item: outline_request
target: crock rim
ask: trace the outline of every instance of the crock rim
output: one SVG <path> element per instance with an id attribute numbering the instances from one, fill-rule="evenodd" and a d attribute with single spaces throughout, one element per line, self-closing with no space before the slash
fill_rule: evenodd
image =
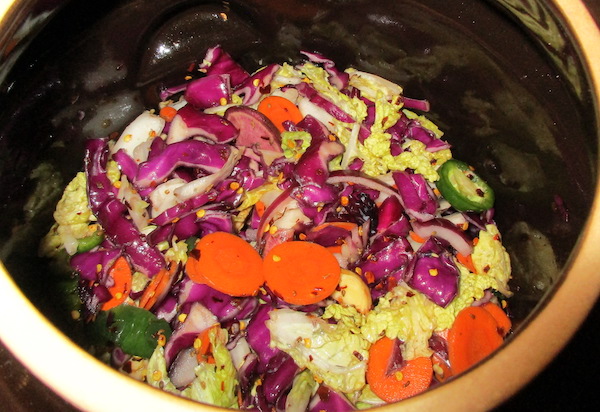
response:
<path id="1" fill-rule="evenodd" d="M 537 312 L 533 320 L 489 359 L 458 378 L 416 397 L 394 404 L 382 407 L 377 410 L 405 409 L 438 410 L 490 409 L 514 394 L 546 366 L 571 338 L 596 302 L 600 293 L 600 273 L 591 269 L 600 266 L 600 255 L 595 252 L 595 245 L 600 244 L 600 197 L 597 183 L 595 197 L 587 223 L 565 272 L 563 282 L 556 290 L 553 297 Z M 176 408 L 180 410 L 223 410 L 214 406 L 204 405 L 169 394 L 121 374 L 91 356 L 63 334 L 41 314 L 19 289 L 4 266 L 0 262 L 0 291 L 4 291 L 0 303 L 0 314 L 11 313 L 11 316 L 0 316 L 0 340 L 33 374 L 56 393 L 79 409 L 88 411 L 103 410 L 127 411 L 142 407 L 148 411 Z M 583 1 L 563 0 L 549 0 L 559 12 L 579 49 L 596 100 L 594 108 L 596 119 L 600 119 L 598 100 L 600 94 L 600 64 L 594 64 L 600 61 L 600 31 Z M 15 1 L 0 0 L 0 23 L 4 21 Z M 494 390 L 476 391 L 481 382 L 494 382 Z M 532 343 L 536 341 L 549 343 L 532 350 Z M 39 339 L 44 339 L 44 351 L 39 350 Z M 106 385 L 110 385 L 110 392 L 97 389 Z M 512 364 L 519 364 L 519 369 L 506 366 Z M 83 379 L 87 375 L 94 379 Z"/>

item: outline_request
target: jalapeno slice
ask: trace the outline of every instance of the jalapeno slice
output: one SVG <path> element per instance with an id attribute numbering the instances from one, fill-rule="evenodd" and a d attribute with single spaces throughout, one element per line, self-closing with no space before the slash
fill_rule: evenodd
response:
<path id="1" fill-rule="evenodd" d="M 160 334 L 164 335 L 168 340 L 172 332 L 169 323 L 162 319 L 157 318 L 154 314 L 144 309 L 126 304 L 125 303 L 106 311 L 99 312 L 93 325 L 92 334 L 101 341 L 112 342 L 121 348 L 124 352 L 128 354 L 145 358 L 150 358 L 156 346 Z"/>
<path id="2" fill-rule="evenodd" d="M 92 235 L 82 238 L 78 240 L 77 253 L 81 253 L 89 251 L 100 244 L 104 239 L 104 233 L 100 231 L 96 231 Z"/>
<path id="3" fill-rule="evenodd" d="M 494 193 L 490 186 L 483 180 L 464 162 L 454 159 L 450 159 L 442 165 L 438 171 L 440 178 L 437 184 L 437 188 L 445 199 L 458 211 L 470 211 L 479 212 L 487 210 L 493 206 L 495 198 Z"/>

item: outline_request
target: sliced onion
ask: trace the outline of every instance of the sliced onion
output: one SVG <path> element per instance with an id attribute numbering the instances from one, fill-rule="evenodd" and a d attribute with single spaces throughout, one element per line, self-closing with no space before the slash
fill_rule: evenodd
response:
<path id="1" fill-rule="evenodd" d="M 141 232 L 149 224 L 150 218 L 148 212 L 148 205 L 141 197 L 135 188 L 130 183 L 126 176 L 122 174 L 121 178 L 119 191 L 117 195 L 118 199 L 128 207 L 129 214 L 137 229 Z"/>
<path id="2" fill-rule="evenodd" d="M 349 183 L 361 185 L 378 191 L 387 195 L 396 197 L 403 206 L 403 200 L 397 191 L 388 185 L 380 181 L 352 171 L 337 171 L 331 173 L 330 177 L 327 179 L 327 183 L 331 184 L 344 183 Z"/>
<path id="3" fill-rule="evenodd" d="M 240 337 L 237 341 L 235 345 L 230 351 L 231 356 L 234 367 L 239 371 L 244 364 L 246 359 L 251 353 L 251 349 L 247 341 L 244 337 Z"/>
<path id="4" fill-rule="evenodd" d="M 140 153 L 137 159 L 135 155 L 135 150 L 137 146 L 146 142 L 150 139 L 161 134 L 166 122 L 160 117 L 148 111 L 145 111 L 126 127 L 115 144 L 111 149 L 109 153 L 113 154 L 122 149 L 139 164 L 147 159 L 147 151 L 144 153 Z"/>
<path id="5" fill-rule="evenodd" d="M 231 174 L 236 164 L 242 156 L 242 151 L 232 147 L 231 153 L 225 165 L 217 172 L 185 184 L 175 189 L 175 196 L 181 203 L 187 200 L 198 196 L 206 192 L 213 187 L 220 181 Z"/>
<path id="6" fill-rule="evenodd" d="M 335 118 L 324 109 L 312 102 L 308 98 L 304 97 L 300 97 L 298 100 L 298 107 L 300 111 L 304 117 L 311 116 L 319 121 L 327 127 L 331 131 L 335 130 L 334 129 Z"/>
<path id="7" fill-rule="evenodd" d="M 173 178 L 159 185 L 148 195 L 151 203 L 151 216 L 156 217 L 165 211 L 177 205 L 178 201 L 177 197 L 175 195 L 175 190 L 186 183 L 185 179 L 177 178 Z"/>
<path id="8" fill-rule="evenodd" d="M 181 350 L 192 345 L 194 340 L 200 333 L 214 325 L 218 324 L 218 321 L 214 314 L 203 305 L 197 302 L 191 305 L 190 311 L 185 320 L 173 334 L 168 341 L 165 347 L 165 360 L 168 367 Z"/>
<path id="9" fill-rule="evenodd" d="M 448 220 L 443 218 L 435 218 L 425 222 L 413 221 L 412 226 L 415 233 L 420 237 L 425 239 L 431 236 L 434 236 L 445 240 L 459 253 L 465 256 L 471 255 L 473 248 L 472 241 L 466 234 L 466 233 Z"/>
<path id="10" fill-rule="evenodd" d="M 295 187 L 290 187 L 281 193 L 267 208 L 263 214 L 257 229 L 257 243 L 260 244 L 265 231 L 270 222 L 276 218 L 282 215 L 287 207 L 293 202 L 296 201 L 290 196 L 294 188 Z"/>
<path id="11" fill-rule="evenodd" d="M 228 121 L 220 115 L 205 113 L 192 107 L 191 105 L 186 105 L 179 110 L 170 125 L 166 142 L 170 144 L 185 140 L 194 136 L 202 136 L 218 143 L 227 143 L 235 139 L 238 135 L 238 130 Z"/>
<path id="12" fill-rule="evenodd" d="M 244 80 L 240 85 L 235 87 L 235 94 L 243 97 L 242 103 L 249 106 L 257 103 L 264 94 L 269 90 L 269 86 L 275 74 L 281 67 L 279 64 L 271 64 L 264 67 Z"/>
<path id="13" fill-rule="evenodd" d="M 196 378 L 195 369 L 199 364 L 198 362 L 195 349 L 192 347 L 182 350 L 176 357 L 169 371 L 169 376 L 173 385 L 179 388 L 184 387 L 191 383 Z"/>
<path id="14" fill-rule="evenodd" d="M 112 160 L 116 161 L 122 174 L 124 174 L 130 181 L 134 181 L 137 173 L 138 165 L 128 153 L 123 149 L 121 149 L 112 155 Z"/>

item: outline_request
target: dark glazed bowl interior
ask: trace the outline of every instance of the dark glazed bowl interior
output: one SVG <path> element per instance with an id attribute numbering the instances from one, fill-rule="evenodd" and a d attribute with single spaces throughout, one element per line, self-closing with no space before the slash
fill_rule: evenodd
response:
<path id="1" fill-rule="evenodd" d="M 82 168 L 83 140 L 119 131 L 143 109 L 157 107 L 159 89 L 180 83 L 191 63 L 199 61 L 207 48 L 219 43 L 250 71 L 270 62 L 299 61 L 299 50 L 317 51 L 335 60 L 339 68 L 349 66 L 375 73 L 403 85 L 406 96 L 430 100 L 432 111 L 428 116 L 438 124 L 453 147 L 454 155 L 473 164 L 496 190 L 497 204 L 495 216 L 512 259 L 514 296 L 509 303 L 517 333 L 552 296 L 587 219 L 595 193 L 597 145 L 594 103 L 586 73 L 562 23 L 543 2 L 406 0 L 386 1 L 336 0 L 311 0 L 187 1 L 157 0 L 149 1 L 45 2 L 46 6 L 58 6 L 18 45 L 19 60 L 2 62 L 0 100 L 0 257 L 15 281 L 33 303 L 70 338 L 86 346 L 56 290 L 63 275 L 35 254 L 39 240 L 51 225 L 53 209 L 66 183 Z"/>

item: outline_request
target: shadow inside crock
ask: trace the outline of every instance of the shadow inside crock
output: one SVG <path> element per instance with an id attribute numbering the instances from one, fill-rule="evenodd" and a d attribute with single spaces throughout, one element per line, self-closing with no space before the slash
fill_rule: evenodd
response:
<path id="1" fill-rule="evenodd" d="M 157 107 L 159 89 L 181 83 L 190 65 L 202 58 L 207 48 L 219 43 L 250 71 L 270 62 L 295 62 L 302 58 L 298 50 L 317 51 L 335 60 L 340 68 L 351 66 L 378 74 L 404 86 L 406 96 L 431 101 L 432 112 L 427 115 L 444 131 L 456 157 L 472 164 L 496 191 L 496 219 L 512 258 L 515 296 L 509 302 L 517 329 L 553 289 L 584 225 L 594 193 L 596 146 L 591 98 L 574 50 L 558 23 L 543 6 L 529 5 L 510 18 L 505 8 L 488 2 L 390 1 L 327 1 L 263 0 L 218 2 L 162 0 L 149 2 L 73 2 L 60 9 L 27 48 L 2 85 L 0 124 L 0 257 L 19 286 L 36 306 L 72 339 L 87 346 L 80 322 L 74 322 L 68 309 L 73 303 L 63 290 L 74 287 L 68 270 L 37 256 L 38 243 L 52 223 L 52 213 L 65 185 L 82 166 L 84 140 L 119 131 L 143 109 Z M 555 36 L 557 48 L 550 51 L 536 36 Z M 534 37 L 524 26 L 541 29 Z"/>

